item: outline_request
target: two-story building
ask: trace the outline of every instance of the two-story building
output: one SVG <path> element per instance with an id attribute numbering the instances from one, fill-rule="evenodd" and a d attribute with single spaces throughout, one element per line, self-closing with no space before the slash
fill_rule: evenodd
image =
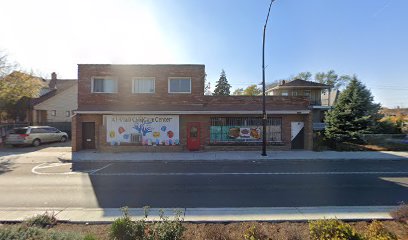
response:
<path id="1" fill-rule="evenodd" d="M 79 64 L 78 69 L 78 109 L 72 119 L 72 143 L 73 151 L 84 149 L 95 149 L 99 151 L 160 151 L 229 150 L 259 149 L 262 142 L 262 96 L 204 96 L 205 65 L 119 65 L 97 64 Z M 302 96 L 283 97 L 279 96 L 267 96 L 266 106 L 267 112 L 267 132 L 268 150 L 312 149 L 312 118 L 309 98 Z"/>
<path id="2" fill-rule="evenodd" d="M 337 99 L 338 95 L 338 90 L 332 91 L 331 86 L 325 84 L 309 81 L 298 79 L 291 81 L 283 81 L 279 84 L 267 90 L 267 95 L 274 96 L 281 96 L 285 97 L 294 96 L 302 96 L 307 97 L 310 101 L 310 108 L 312 112 L 313 126 L 313 130 L 323 130 L 325 127 L 324 118 L 327 111 L 332 108 Z"/>

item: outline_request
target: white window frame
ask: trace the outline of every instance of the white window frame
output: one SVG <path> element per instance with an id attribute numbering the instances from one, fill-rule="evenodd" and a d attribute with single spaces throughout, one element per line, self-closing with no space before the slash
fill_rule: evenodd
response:
<path id="1" fill-rule="evenodd" d="M 304 90 L 304 96 L 309 97 L 311 97 L 311 90 Z M 308 93 L 308 95 L 305 94 Z"/>
<path id="2" fill-rule="evenodd" d="M 281 92 L 281 96 L 289 96 L 289 94 L 288 90 L 282 90 Z"/>
<path id="3" fill-rule="evenodd" d="M 66 111 L 65 114 L 66 117 L 70 117 L 71 115 L 71 111 Z"/>
<path id="4" fill-rule="evenodd" d="M 51 116 L 56 116 L 57 113 L 56 110 L 51 110 Z"/>
<path id="5" fill-rule="evenodd" d="M 104 94 L 111 94 L 118 93 L 118 82 L 117 78 L 109 76 L 93 76 L 91 79 L 91 93 Z M 111 92 L 95 92 L 94 89 L 94 80 L 96 79 L 113 80 L 115 84 L 115 91 Z"/>
<path id="6" fill-rule="evenodd" d="M 155 77 L 135 77 L 133 78 L 132 79 L 132 93 L 135 94 L 154 94 L 155 92 Z M 135 81 L 139 81 L 140 80 L 153 80 L 153 92 L 135 92 Z"/>
<path id="7" fill-rule="evenodd" d="M 169 77 L 168 80 L 168 93 L 173 94 L 191 94 L 192 86 L 192 81 L 191 77 Z M 170 81 L 172 80 L 176 80 L 178 79 L 189 80 L 190 82 L 190 87 L 189 92 L 171 92 L 170 89 Z"/>
<path id="8" fill-rule="evenodd" d="M 298 96 L 298 91 L 292 91 L 292 96 Z"/>

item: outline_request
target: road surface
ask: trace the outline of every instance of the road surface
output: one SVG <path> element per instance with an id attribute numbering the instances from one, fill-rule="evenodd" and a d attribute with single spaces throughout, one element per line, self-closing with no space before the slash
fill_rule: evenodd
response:
<path id="1" fill-rule="evenodd" d="M 322 160 L 292 161 L 204 162 L 185 163 L 187 162 L 171 163 L 160 162 L 152 163 L 121 163 L 75 164 L 50 161 L 51 157 L 39 156 L 34 160 L 20 159 L 18 155 L 0 158 L 0 207 L 67 207 L 90 208 L 116 208 L 124 206 L 135 207 L 150 206 L 160 208 L 183 208 L 206 207 L 210 208 L 233 207 L 295 207 L 318 206 L 366 206 L 395 205 L 402 201 L 408 202 L 408 160 L 358 160 L 326 161 Z"/>

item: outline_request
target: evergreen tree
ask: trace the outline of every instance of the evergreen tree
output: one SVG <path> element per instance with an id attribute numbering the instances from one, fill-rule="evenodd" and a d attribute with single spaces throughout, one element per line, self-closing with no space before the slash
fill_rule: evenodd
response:
<path id="1" fill-rule="evenodd" d="M 359 142 L 361 134 L 366 134 L 371 133 L 375 130 L 378 120 L 382 117 L 379 113 L 380 105 L 373 102 L 373 98 L 370 91 L 358 80 L 356 76 L 353 76 L 346 89 L 340 95 L 337 103 L 332 110 L 327 113 L 325 120 L 327 124 L 325 131 L 326 138 L 334 142 L 350 141 Z"/>
<path id="2" fill-rule="evenodd" d="M 222 70 L 219 80 L 216 83 L 215 88 L 213 94 L 215 96 L 228 96 L 230 95 L 230 91 L 231 85 L 229 84 L 224 70 Z"/>

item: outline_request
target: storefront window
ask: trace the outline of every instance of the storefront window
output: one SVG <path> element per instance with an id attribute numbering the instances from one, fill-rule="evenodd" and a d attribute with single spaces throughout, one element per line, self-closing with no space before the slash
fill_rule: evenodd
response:
<path id="1" fill-rule="evenodd" d="M 210 137 L 210 143 L 214 144 L 221 143 L 239 143 L 262 142 L 262 119 L 259 117 L 224 117 L 220 118 L 211 118 Z M 281 118 L 268 118 L 267 123 L 267 130 L 266 128 L 268 142 L 282 142 L 281 133 Z"/>

